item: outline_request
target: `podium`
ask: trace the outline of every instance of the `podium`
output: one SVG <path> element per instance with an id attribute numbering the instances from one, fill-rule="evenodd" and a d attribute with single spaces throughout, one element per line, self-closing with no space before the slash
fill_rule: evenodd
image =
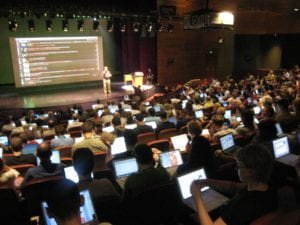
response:
<path id="1" fill-rule="evenodd" d="M 134 75 L 134 86 L 139 87 L 137 86 L 142 86 L 143 84 L 144 73 L 142 72 L 135 72 Z"/>
<path id="2" fill-rule="evenodd" d="M 130 82 L 133 83 L 133 79 L 132 74 L 124 74 L 124 84 L 127 85 L 129 81 Z"/>

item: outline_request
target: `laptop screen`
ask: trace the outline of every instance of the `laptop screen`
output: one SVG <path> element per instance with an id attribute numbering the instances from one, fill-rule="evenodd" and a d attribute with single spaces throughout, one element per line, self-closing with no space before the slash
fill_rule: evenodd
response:
<path id="1" fill-rule="evenodd" d="M 52 154 L 50 159 L 52 163 L 61 163 L 60 156 L 60 152 L 58 150 L 54 150 L 53 149 Z M 37 156 L 37 165 L 40 165 L 40 160 Z"/>
<path id="2" fill-rule="evenodd" d="M 125 138 L 123 137 L 116 137 L 112 145 L 111 146 L 111 154 L 114 155 L 122 153 L 127 151 L 127 148 L 125 142 Z"/>
<path id="3" fill-rule="evenodd" d="M 276 159 L 286 155 L 290 153 L 288 139 L 287 137 L 284 137 L 277 139 L 273 141 L 273 146 L 274 154 Z"/>
<path id="4" fill-rule="evenodd" d="M 152 108 L 154 108 L 155 112 L 160 112 L 161 110 L 161 109 L 160 105 L 156 105 Z"/>
<path id="5" fill-rule="evenodd" d="M 226 110 L 225 113 L 224 118 L 229 119 L 230 119 L 231 115 L 231 110 Z"/>
<path id="6" fill-rule="evenodd" d="M 65 177 L 70 180 L 71 180 L 75 183 L 78 183 L 79 182 L 79 178 L 78 175 L 73 166 L 68 166 L 70 167 L 65 167 L 64 169 Z"/>
<path id="7" fill-rule="evenodd" d="M 83 137 L 79 137 L 75 138 L 75 143 L 78 143 L 84 140 L 84 137 L 82 136 Z"/>
<path id="8" fill-rule="evenodd" d="M 109 132 L 110 133 L 114 131 L 114 127 L 112 126 L 107 126 L 109 127 L 104 127 L 102 130 L 106 132 Z"/>
<path id="9" fill-rule="evenodd" d="M 224 136 L 220 137 L 220 143 L 223 151 L 225 151 L 234 146 L 235 145 L 233 136 L 230 132 L 230 134 L 228 134 Z"/>
<path id="10" fill-rule="evenodd" d="M 203 110 L 198 110 L 200 111 L 196 111 L 195 114 L 196 118 L 198 119 L 202 117 L 203 117 Z"/>
<path id="11" fill-rule="evenodd" d="M 279 136 L 283 135 L 283 132 L 280 124 L 278 123 L 275 124 L 277 132 L 277 136 Z"/>
<path id="12" fill-rule="evenodd" d="M 169 116 L 168 121 L 176 125 L 177 124 L 177 120 L 176 117 L 170 117 Z"/>
<path id="13" fill-rule="evenodd" d="M 114 159 L 113 164 L 115 171 L 115 173 L 117 178 L 128 176 L 133 173 L 136 173 L 138 170 L 138 166 L 137 162 L 135 158 L 130 158 L 128 159 L 119 160 L 115 160 Z"/>
<path id="14" fill-rule="evenodd" d="M 165 168 L 173 167 L 181 165 L 183 162 L 180 152 L 180 151 L 176 150 L 178 151 L 171 151 L 163 153 L 160 154 L 160 161 L 161 165 Z"/>
<path id="15" fill-rule="evenodd" d="M 259 114 L 261 110 L 259 106 L 255 106 L 257 107 L 254 107 L 254 112 L 255 114 Z"/>
<path id="16" fill-rule="evenodd" d="M 10 145 L 9 144 L 8 141 L 8 137 L 6 136 L 0 136 L 0 143 L 1 143 L 6 146 Z"/>
<path id="17" fill-rule="evenodd" d="M 0 158 L 3 158 L 3 148 L 0 148 Z"/>
<path id="18" fill-rule="evenodd" d="M 34 140 L 39 144 L 42 144 L 43 143 L 43 139 L 41 138 L 37 139 Z"/>
<path id="19" fill-rule="evenodd" d="M 98 224 L 98 222 L 96 214 L 94 208 L 89 191 L 88 190 L 84 190 L 80 192 L 80 195 L 84 197 L 84 205 L 80 207 L 80 212 L 81 224 L 85 225 L 89 224 L 91 225 Z M 57 225 L 57 224 L 54 218 L 49 218 L 46 209 L 48 206 L 46 202 L 42 202 L 42 209 L 45 222 L 46 225 Z"/>
<path id="20" fill-rule="evenodd" d="M 190 187 L 193 181 L 199 179 L 206 179 L 206 175 L 204 169 L 202 168 L 197 170 L 186 174 L 178 177 L 177 180 L 177 181 L 179 185 L 180 191 L 183 199 L 186 199 L 192 196 L 191 192 L 190 191 Z M 207 190 L 210 188 L 206 186 L 201 189 L 202 192 Z"/>
<path id="21" fill-rule="evenodd" d="M 135 129 L 137 126 L 137 124 L 128 124 L 124 126 L 126 127 L 124 128 L 129 129 Z"/>
<path id="22" fill-rule="evenodd" d="M 182 151 L 185 151 L 186 150 L 186 146 L 189 140 L 188 141 L 188 137 L 187 134 L 184 134 L 180 135 L 171 137 L 171 139 L 174 149 Z"/>
<path id="23" fill-rule="evenodd" d="M 39 144 L 26 144 L 24 145 L 22 150 L 23 154 L 36 154 L 37 149 L 38 145 Z"/>
<path id="24" fill-rule="evenodd" d="M 145 124 L 152 127 L 153 130 L 154 128 L 154 131 L 157 127 L 157 125 L 155 121 L 150 121 L 152 122 L 146 122 Z"/>

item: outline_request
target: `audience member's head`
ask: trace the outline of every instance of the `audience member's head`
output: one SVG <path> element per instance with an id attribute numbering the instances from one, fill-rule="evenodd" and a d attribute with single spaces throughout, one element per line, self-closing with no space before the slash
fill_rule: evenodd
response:
<path id="1" fill-rule="evenodd" d="M 50 182 L 48 192 L 46 198 L 47 206 L 48 204 L 47 212 L 50 218 L 54 218 L 58 225 L 72 224 L 77 225 L 81 224 L 80 217 L 80 207 L 83 203 L 83 199 L 81 199 L 78 187 L 75 183 L 66 179 Z"/>
<path id="2" fill-rule="evenodd" d="M 88 133 L 92 133 L 94 128 L 94 125 L 92 121 L 87 121 L 83 123 L 81 127 L 81 129 L 84 134 Z"/>
<path id="3" fill-rule="evenodd" d="M 50 144 L 49 144 L 46 142 L 43 143 L 39 145 L 38 144 L 37 151 L 37 155 L 40 159 L 42 163 L 43 162 L 50 161 L 50 158 L 52 154 L 52 150 L 51 149 Z"/>
<path id="4" fill-rule="evenodd" d="M 260 145 L 249 145 L 245 147 L 238 150 L 236 155 L 238 170 L 239 168 L 239 174 L 240 180 L 244 183 L 258 183 L 256 182 L 267 184 L 271 176 L 274 161 L 271 153 Z"/>
<path id="5" fill-rule="evenodd" d="M 144 122 L 144 115 L 140 113 L 139 115 L 138 113 L 135 117 L 138 123 L 140 123 Z"/>
<path id="6" fill-rule="evenodd" d="M 90 149 L 86 148 L 77 148 L 72 157 L 73 161 L 73 165 L 75 170 L 79 176 L 80 177 L 90 177 L 94 166 L 94 155 Z"/>
<path id="7" fill-rule="evenodd" d="M 195 137 L 201 135 L 202 131 L 202 126 L 200 122 L 196 120 L 194 120 L 190 121 L 187 125 L 188 133 L 193 137 Z"/>
<path id="8" fill-rule="evenodd" d="M 276 124 L 275 120 L 269 119 L 262 119 L 258 125 L 258 136 L 260 141 L 270 141 L 276 138 L 277 136 L 277 130 L 275 124 Z"/>
<path id="9" fill-rule="evenodd" d="M 165 111 L 161 111 L 163 112 L 160 112 L 160 118 L 162 122 L 163 120 L 163 122 L 167 120 L 167 113 Z"/>
<path id="10" fill-rule="evenodd" d="M 65 134 L 66 130 L 64 125 L 60 124 L 58 125 L 56 125 L 55 128 L 55 132 L 57 136 L 60 136 Z"/>
<path id="11" fill-rule="evenodd" d="M 224 122 L 224 117 L 221 115 L 217 114 L 213 116 L 212 119 L 212 123 L 213 123 L 215 127 L 220 128 L 223 126 Z"/>
<path id="12" fill-rule="evenodd" d="M 153 117 L 155 116 L 155 112 L 154 107 L 153 109 L 152 107 L 148 109 L 148 114 Z"/>
<path id="13" fill-rule="evenodd" d="M 139 144 L 135 147 L 134 152 L 137 162 L 141 165 L 152 165 L 150 166 L 154 165 L 153 153 L 152 152 L 151 148 L 146 144 Z"/>
<path id="14" fill-rule="evenodd" d="M 289 110 L 289 104 L 288 100 L 283 98 L 283 99 L 278 100 L 278 102 L 277 103 L 281 111 L 288 112 Z"/>
<path id="15" fill-rule="evenodd" d="M 12 151 L 15 152 L 21 152 L 23 148 L 23 140 L 21 138 L 17 137 L 13 137 L 10 142 L 10 146 Z"/>
<path id="16" fill-rule="evenodd" d="M 121 121 L 120 117 L 115 117 L 112 119 L 112 123 L 114 127 L 122 126 L 121 125 Z"/>
<path id="17" fill-rule="evenodd" d="M 244 110 L 243 112 L 242 110 L 241 117 L 242 121 L 245 127 L 252 128 L 254 128 L 254 115 L 252 111 L 248 110 Z"/>

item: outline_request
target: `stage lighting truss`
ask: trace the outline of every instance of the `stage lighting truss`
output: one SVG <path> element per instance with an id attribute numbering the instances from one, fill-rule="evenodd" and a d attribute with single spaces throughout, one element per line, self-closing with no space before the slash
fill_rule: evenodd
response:
<path id="1" fill-rule="evenodd" d="M 32 32 L 35 31 L 35 24 L 33 19 L 31 19 L 27 21 L 28 23 L 28 30 Z"/>
<path id="2" fill-rule="evenodd" d="M 84 30 L 84 21 L 85 20 L 81 19 L 77 21 L 77 27 L 78 31 L 83 32 Z"/>
<path id="3" fill-rule="evenodd" d="M 18 24 L 16 20 L 9 20 L 8 25 L 9 30 L 15 32 L 17 30 Z"/>
<path id="4" fill-rule="evenodd" d="M 63 20 L 62 21 L 62 28 L 64 32 L 68 32 L 69 30 L 69 23 L 67 19 Z"/>

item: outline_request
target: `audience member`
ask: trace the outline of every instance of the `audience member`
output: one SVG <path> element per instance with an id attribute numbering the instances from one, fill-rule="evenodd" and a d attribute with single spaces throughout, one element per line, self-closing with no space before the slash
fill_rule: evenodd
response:
<path id="1" fill-rule="evenodd" d="M 160 111 L 160 120 L 161 120 L 159 124 L 157 126 L 156 130 L 156 134 L 158 134 L 163 130 L 173 128 L 175 128 L 175 124 L 171 122 L 169 122 L 167 116 L 166 112 L 162 111 L 161 113 Z"/>
<path id="2" fill-rule="evenodd" d="M 153 132 L 153 128 L 151 126 L 147 125 L 145 125 L 144 120 L 144 116 L 141 114 L 140 114 L 136 115 L 136 117 L 137 126 L 134 130 L 134 131 L 136 134 L 137 135 L 150 132 Z"/>
<path id="3" fill-rule="evenodd" d="M 64 125 L 60 124 L 61 125 L 56 125 L 55 128 L 56 138 L 51 140 L 51 148 L 53 149 L 58 147 L 69 146 L 73 145 L 74 141 L 72 138 L 68 137 L 65 136 L 66 129 L 65 129 Z"/>

